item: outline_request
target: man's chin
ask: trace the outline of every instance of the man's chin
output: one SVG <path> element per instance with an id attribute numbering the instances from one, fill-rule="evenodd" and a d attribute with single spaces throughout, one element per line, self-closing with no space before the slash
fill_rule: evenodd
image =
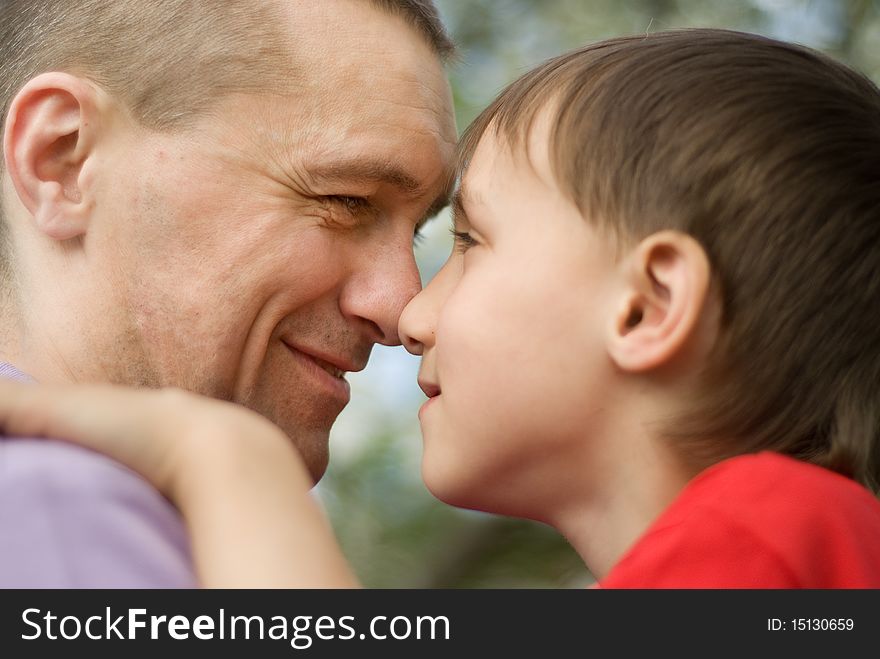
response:
<path id="1" fill-rule="evenodd" d="M 329 440 L 325 438 L 322 444 L 313 446 L 310 444 L 308 449 L 304 450 L 298 447 L 308 470 L 312 477 L 313 486 L 322 478 L 326 471 L 329 463 Z"/>
<path id="2" fill-rule="evenodd" d="M 313 428 L 305 429 L 294 421 L 288 422 L 277 420 L 273 420 L 285 433 L 291 439 L 291 443 L 299 453 L 313 480 L 313 484 L 317 483 L 325 473 L 329 462 L 329 428 Z"/>
<path id="3" fill-rule="evenodd" d="M 330 429 L 345 405 L 312 396 L 292 396 L 285 400 L 281 400 L 254 395 L 243 404 L 276 424 L 290 439 L 292 444 L 299 452 L 315 483 L 319 481 L 327 469 L 329 458 L 329 439 Z"/>

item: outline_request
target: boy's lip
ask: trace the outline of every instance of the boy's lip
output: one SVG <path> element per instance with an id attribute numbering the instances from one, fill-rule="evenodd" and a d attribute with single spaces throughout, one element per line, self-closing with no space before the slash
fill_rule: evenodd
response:
<path id="1" fill-rule="evenodd" d="M 422 424 L 427 423 L 423 417 L 426 410 L 439 399 L 441 391 L 439 386 L 425 379 L 419 378 L 418 381 L 419 386 L 428 398 L 421 406 L 418 413 L 418 418 Z"/>
<path id="2" fill-rule="evenodd" d="M 418 385 L 429 399 L 438 396 L 440 393 L 440 387 L 432 382 L 420 378 L 418 381 Z"/>

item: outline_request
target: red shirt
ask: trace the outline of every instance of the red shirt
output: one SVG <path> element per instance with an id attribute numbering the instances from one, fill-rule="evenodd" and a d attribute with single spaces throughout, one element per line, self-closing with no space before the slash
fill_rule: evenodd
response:
<path id="1" fill-rule="evenodd" d="M 629 549 L 600 584 L 606 588 L 880 588 L 880 502 L 871 492 L 845 477 L 828 470 L 775 453 L 765 452 L 728 459 L 709 468 L 693 479 L 643 536 Z"/>

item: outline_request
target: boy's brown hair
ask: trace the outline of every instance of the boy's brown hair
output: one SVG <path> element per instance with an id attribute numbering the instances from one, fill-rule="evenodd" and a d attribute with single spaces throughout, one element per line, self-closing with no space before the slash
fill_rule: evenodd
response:
<path id="1" fill-rule="evenodd" d="M 696 467 L 738 454 L 770 449 L 825 466 L 856 479 L 876 492 L 880 489 L 880 158 L 880 92 L 868 79 L 814 51 L 758 36 L 704 28 L 608 40 L 555 58 L 513 83 L 474 122 L 461 142 L 460 163 L 465 168 L 482 135 L 491 125 L 499 137 L 521 147 L 536 116 L 545 109 L 555 113 L 549 149 L 557 183 L 587 217 L 629 245 L 661 229 L 678 229 L 696 238 L 708 253 L 722 304 L 721 336 L 702 374 L 700 392 L 688 417 L 670 420 L 663 432 Z"/>

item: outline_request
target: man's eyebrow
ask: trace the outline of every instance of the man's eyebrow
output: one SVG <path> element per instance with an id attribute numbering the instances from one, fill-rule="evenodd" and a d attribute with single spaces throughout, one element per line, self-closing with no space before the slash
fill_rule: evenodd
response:
<path id="1" fill-rule="evenodd" d="M 450 194 L 449 190 L 443 190 L 428 208 L 424 215 L 417 224 L 415 230 L 417 234 L 426 223 L 432 219 L 445 208 L 450 205 Z"/>
<path id="2" fill-rule="evenodd" d="M 393 163 L 364 159 L 357 159 L 330 163 L 310 168 L 309 175 L 315 182 L 326 183 L 384 183 L 392 186 L 409 196 L 417 196 L 422 193 L 423 187 L 418 181 L 401 168 Z"/>
<path id="3" fill-rule="evenodd" d="M 315 166 L 310 169 L 309 175 L 315 182 L 340 184 L 349 183 L 383 183 L 393 186 L 408 197 L 417 197 L 422 195 L 426 189 L 419 182 L 400 167 L 392 163 L 365 159 L 356 159 Z M 450 204 L 450 190 L 446 186 L 430 205 L 423 216 L 416 225 L 416 233 L 431 219 Z"/>

